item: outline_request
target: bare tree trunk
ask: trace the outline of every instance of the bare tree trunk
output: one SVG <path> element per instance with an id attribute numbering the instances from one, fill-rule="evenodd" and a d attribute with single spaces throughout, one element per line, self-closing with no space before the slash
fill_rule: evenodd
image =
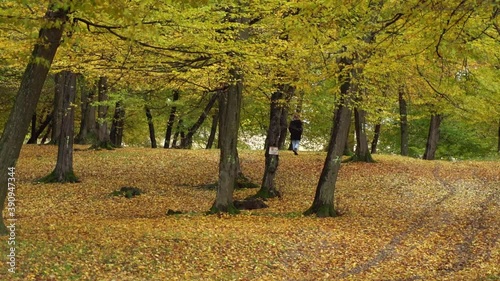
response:
<path id="1" fill-rule="evenodd" d="M 97 134 L 97 142 L 91 147 L 99 149 L 102 148 L 108 149 L 112 149 L 113 147 L 110 140 L 110 136 L 108 131 L 107 116 L 108 109 L 108 105 L 104 104 L 108 101 L 107 88 L 108 87 L 107 82 L 107 77 L 100 77 L 98 84 L 98 102 L 100 103 L 98 106 Z"/>
<path id="2" fill-rule="evenodd" d="M 214 141 L 217 130 L 218 124 L 218 117 L 219 119 L 218 112 L 219 112 L 218 110 L 213 114 L 212 119 L 212 123 L 209 137 L 207 141 L 206 149 L 211 149 L 213 146 Z"/>
<path id="3" fill-rule="evenodd" d="M 47 128 L 51 121 L 53 117 L 53 113 L 52 112 L 45 116 L 45 118 L 40 125 L 40 126 L 37 130 L 36 127 L 34 133 L 33 131 L 33 127 L 32 130 L 31 135 L 29 141 L 28 139 L 27 144 L 36 144 L 40 135 L 41 135 L 43 131 Z M 33 126 L 33 120 L 32 122 L 32 128 Z"/>
<path id="4" fill-rule="evenodd" d="M 236 157 L 241 103 L 243 87 L 242 76 L 236 68 L 229 71 L 233 80 L 225 92 L 220 95 L 219 103 L 220 117 L 219 123 L 220 147 L 219 175 L 216 198 L 210 210 L 211 213 L 225 212 L 234 213 L 238 212 L 233 203 L 233 193 L 237 175 L 237 164 Z"/>
<path id="5" fill-rule="evenodd" d="M 29 127 L 30 119 L 34 113 L 45 81 L 50 67 L 61 40 L 64 26 L 68 19 L 68 10 L 61 8 L 55 9 L 54 1 L 50 1 L 48 9 L 43 19 L 43 25 L 40 30 L 37 43 L 35 45 L 28 64 L 22 77 L 21 83 L 12 109 L 8 119 L 4 127 L 4 131 L 0 140 L 0 211 L 4 209 L 4 205 L 8 192 L 15 192 L 15 187 L 9 186 L 9 176 L 7 172 L 10 169 L 15 169 L 16 164 L 25 137 Z M 8 230 L 1 215 L 0 216 L 0 235 L 8 235 Z"/>
<path id="6" fill-rule="evenodd" d="M 334 114 L 333 127 L 327 154 L 325 161 L 317 187 L 313 203 L 311 207 L 303 213 L 307 215 L 315 214 L 319 217 L 329 217 L 338 216 L 334 206 L 334 195 L 336 182 L 340 168 L 342 156 L 343 154 L 351 120 L 351 112 L 349 105 L 352 94 L 350 90 L 351 86 L 351 80 L 350 73 L 341 73 L 339 81 L 341 84 L 340 89 L 342 98 Z M 344 58 L 341 61 L 341 67 L 348 65 L 352 65 L 352 62 Z"/>
<path id="7" fill-rule="evenodd" d="M 428 160 L 434 160 L 435 158 L 435 154 L 436 152 L 439 139 L 439 129 L 442 119 L 442 115 L 438 114 L 432 114 L 430 123 L 429 130 L 425 152 L 423 156 L 423 159 Z"/>
<path id="8" fill-rule="evenodd" d="M 319 181 L 317 186 L 314 200 L 312 206 L 303 214 L 308 215 L 315 214 L 319 217 L 333 217 L 338 215 L 334 207 L 334 195 L 336 182 L 340 168 L 342 156 L 344 151 L 346 141 L 351 117 L 351 111 L 348 107 L 341 104 L 338 107 L 334 115 L 333 128 L 328 151 Z"/>
<path id="9" fill-rule="evenodd" d="M 50 124 L 50 122 L 48 128 L 46 132 L 42 138 L 40 143 L 43 144 L 47 143 L 46 142 L 46 141 L 51 133 L 52 129 L 52 126 Z"/>
<path id="10" fill-rule="evenodd" d="M 285 144 L 288 131 L 288 111 L 287 106 L 286 106 L 281 109 L 280 120 L 280 131 L 278 145 L 279 150 L 284 150 L 285 148 Z"/>
<path id="11" fill-rule="evenodd" d="M 281 90 L 284 92 L 285 96 L 285 104 L 281 108 L 280 128 L 279 143 L 279 150 L 281 150 L 285 149 L 285 143 L 288 131 L 288 109 L 290 108 L 290 104 L 291 100 L 295 94 L 295 87 L 288 85 L 283 85 Z M 301 109 L 302 105 L 302 104 L 300 106 L 300 111 L 303 110 Z M 296 112 L 299 113 L 301 112 Z"/>
<path id="12" fill-rule="evenodd" d="M 354 157 L 350 160 L 356 161 L 367 162 L 374 162 L 371 156 L 370 152 L 368 148 L 368 141 L 366 133 L 366 111 L 355 107 L 354 112 L 355 120 L 356 142 L 356 148 Z"/>
<path id="13" fill-rule="evenodd" d="M 111 144 L 115 147 L 120 147 L 122 146 L 123 138 L 124 122 L 125 116 L 125 111 L 123 105 L 121 101 L 117 101 L 115 105 L 115 110 L 114 114 L 111 128 L 110 133 L 110 140 Z"/>
<path id="14" fill-rule="evenodd" d="M 145 106 L 145 110 L 148 123 L 149 133 L 151 143 L 151 147 L 153 148 L 157 148 L 156 138 L 155 135 L 155 131 L 154 127 L 153 118 L 149 107 L 147 106 Z"/>
<path id="15" fill-rule="evenodd" d="M 166 133 L 164 144 L 164 148 L 169 148 L 170 146 L 171 136 L 174 123 L 176 114 L 176 106 L 172 106 L 171 110 L 167 124 Z M 177 90 L 173 92 L 173 102 L 176 102 L 179 98 L 179 93 Z"/>
<path id="16" fill-rule="evenodd" d="M 57 141 L 58 145 L 57 163 L 53 172 L 47 176 L 39 180 L 41 182 L 77 182 L 78 178 L 74 175 L 73 168 L 73 153 L 74 131 L 74 107 L 71 105 L 75 103 L 76 89 L 76 74 L 69 71 L 61 71 L 59 77 L 59 81 L 62 85 L 61 89 L 62 103 L 62 107 L 64 111 L 61 118 L 59 140 Z"/>
<path id="17" fill-rule="evenodd" d="M 409 134 L 407 116 L 407 105 L 406 101 L 404 97 L 404 89 L 402 86 L 399 91 L 399 103 L 400 123 L 401 145 L 401 155 L 404 156 L 408 156 L 409 154 L 409 143 L 408 145 L 409 138 Z"/>
<path id="18" fill-rule="evenodd" d="M 180 137 L 180 141 L 181 143 L 185 136 L 183 129 L 184 131 L 183 119 L 179 119 L 178 123 L 177 124 L 176 130 L 173 137 L 172 144 L 171 148 L 178 148 L 177 143 L 179 139 L 179 135 Z"/>
<path id="19" fill-rule="evenodd" d="M 270 121 L 266 139 L 265 150 L 265 169 L 260 190 L 256 193 L 255 197 L 268 198 L 280 197 L 282 195 L 276 187 L 275 180 L 276 173 L 279 165 L 279 157 L 278 152 L 281 128 L 280 124 L 283 106 L 283 93 L 279 90 L 272 94 L 270 104 Z"/>
<path id="20" fill-rule="evenodd" d="M 381 124 L 379 123 L 380 124 L 376 124 L 374 131 L 374 137 L 371 144 L 371 153 L 373 154 L 377 153 L 377 147 L 380 135 L 381 129 Z"/>
<path id="21" fill-rule="evenodd" d="M 52 132 L 50 144 L 57 145 L 60 138 L 59 137 L 61 130 L 61 122 L 63 115 L 64 111 L 63 104 L 63 90 L 64 84 L 63 86 L 64 81 L 61 77 L 61 72 L 55 74 L 55 79 L 54 77 L 55 83 L 53 109 L 54 115 L 52 119 Z"/>
<path id="22" fill-rule="evenodd" d="M 352 150 L 354 147 L 354 140 L 355 142 L 354 134 L 355 134 L 353 130 L 352 129 L 352 122 L 351 119 L 348 125 L 348 133 L 346 139 L 343 155 L 348 156 L 352 156 L 353 154 Z"/>
<path id="23" fill-rule="evenodd" d="M 75 140 L 75 143 L 80 144 L 90 144 L 92 139 L 96 139 L 97 135 L 96 130 L 96 124 L 95 107 L 91 104 L 94 102 L 95 94 L 95 87 L 87 84 L 81 75 L 79 78 L 81 97 L 81 112 L 80 129 L 78 134 Z"/>
<path id="24" fill-rule="evenodd" d="M 36 132 L 37 115 L 36 112 L 35 112 L 32 117 L 31 122 L 31 127 L 30 138 L 27 143 L 28 144 L 36 144 L 36 138 L 33 143 L 32 138 L 32 136 L 34 136 Z"/>
<path id="25" fill-rule="evenodd" d="M 190 149 L 192 146 L 192 140 L 194 135 L 199 128 L 203 123 L 211 109 L 214 105 L 217 100 L 219 95 L 219 91 L 218 91 L 214 93 L 213 93 L 211 98 L 209 100 L 203 111 L 196 122 L 189 128 L 187 133 L 185 137 L 181 142 L 180 146 L 182 147 L 180 148 L 186 148 Z"/>

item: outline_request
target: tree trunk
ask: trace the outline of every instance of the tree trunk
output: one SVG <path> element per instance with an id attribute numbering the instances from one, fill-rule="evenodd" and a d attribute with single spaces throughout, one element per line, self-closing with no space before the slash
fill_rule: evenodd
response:
<path id="1" fill-rule="evenodd" d="M 373 154 L 377 153 L 377 147 L 380 135 L 381 128 L 381 124 L 379 123 L 380 124 L 376 124 L 374 132 L 374 137 L 371 144 L 371 153 Z"/>
<path id="2" fill-rule="evenodd" d="M 265 169 L 260 190 L 256 193 L 255 197 L 268 198 L 280 197 L 281 195 L 275 184 L 275 178 L 279 163 L 279 156 L 277 150 L 279 146 L 281 127 L 280 125 L 283 106 L 283 93 L 279 90 L 271 95 L 270 110 L 270 121 L 266 139 L 265 150 Z M 272 152 L 271 149 L 275 149 Z"/>
<path id="3" fill-rule="evenodd" d="M 434 160 L 435 158 L 435 154 L 436 152 L 439 139 L 439 129 L 442 119 L 442 115 L 438 114 L 433 114 L 431 117 L 428 136 L 427 141 L 426 148 L 425 152 L 423 156 L 423 159 L 428 160 Z"/>
<path id="4" fill-rule="evenodd" d="M 106 118 L 107 118 L 108 107 L 105 103 L 108 101 L 107 88 L 108 87 L 107 82 L 107 77 L 100 77 L 98 84 L 98 103 L 99 101 L 98 109 L 97 132 L 97 142 L 91 147 L 98 149 L 103 148 L 108 149 L 112 149 L 113 147 L 110 140 L 110 135 L 108 131 L 108 127 Z"/>
<path id="5" fill-rule="evenodd" d="M 352 156 L 353 154 L 352 149 L 354 146 L 355 139 L 354 136 L 355 133 L 354 132 L 352 129 L 352 121 L 351 119 L 348 125 L 348 133 L 346 139 L 343 155 L 348 156 Z"/>
<path id="6" fill-rule="evenodd" d="M 303 213 L 307 215 L 315 214 L 319 217 L 329 217 L 338 216 L 334 206 L 334 195 L 336 182 L 340 168 L 343 153 L 349 130 L 349 125 L 351 121 L 351 112 L 349 105 L 352 94 L 350 90 L 351 86 L 351 78 L 349 74 L 341 72 L 339 82 L 341 83 L 340 90 L 342 97 L 334 114 L 332 133 L 328 147 L 327 156 L 320 177 L 312 206 Z M 353 63 L 345 58 L 341 60 L 341 67 L 352 64 Z"/>
<path id="7" fill-rule="evenodd" d="M 37 115 L 35 111 L 31 119 L 31 127 L 30 138 L 27 143 L 28 144 L 37 144 L 36 137 L 33 142 L 33 136 L 35 135 L 36 131 Z"/>
<path id="8" fill-rule="evenodd" d="M 157 148 L 156 138 L 155 135 L 155 131 L 154 127 L 153 118 L 149 107 L 147 106 L 145 106 L 145 110 L 148 123 L 149 133 L 151 143 L 151 147 L 153 148 Z"/>
<path id="9" fill-rule="evenodd" d="M 115 105 L 115 110 L 114 114 L 111 128 L 110 133 L 110 140 L 111 144 L 115 147 L 122 147 L 123 137 L 124 124 L 125 112 L 123 105 L 121 101 L 117 101 Z"/>
<path id="10" fill-rule="evenodd" d="M 367 162 L 374 162 L 371 156 L 370 152 L 368 148 L 368 141 L 366 133 L 366 111 L 358 108 L 354 109 L 355 120 L 356 142 L 356 147 L 355 154 L 352 160 L 354 161 Z"/>
<path id="11" fill-rule="evenodd" d="M 184 131 L 183 119 L 179 119 L 179 120 L 177 124 L 176 130 L 173 137 L 172 144 L 172 148 L 179 148 L 179 146 L 177 146 L 177 144 L 180 134 L 181 139 L 180 141 L 181 143 L 185 136 L 183 129 Z"/>
<path id="12" fill-rule="evenodd" d="M 288 111 L 287 106 L 285 106 L 281 109 L 280 118 L 280 131 L 278 145 L 279 150 L 284 150 L 285 148 L 285 143 L 288 131 Z"/>
<path id="13" fill-rule="evenodd" d="M 199 128 L 203 123 L 211 109 L 214 105 L 218 98 L 219 92 L 215 92 L 209 100 L 202 113 L 195 123 L 189 128 L 187 133 L 183 140 L 182 139 L 181 144 L 180 143 L 181 148 L 185 148 L 190 149 L 192 146 L 192 140 L 194 135 Z"/>
<path id="14" fill-rule="evenodd" d="M 299 90 L 298 100 L 295 112 L 296 113 L 300 115 L 302 112 L 304 98 L 304 94 L 305 94 L 303 90 L 301 90 L 300 92 Z M 290 144 L 289 142 L 288 150 L 293 150 L 291 139 L 290 140 Z"/>
<path id="15" fill-rule="evenodd" d="M 279 150 L 281 150 L 285 149 L 285 143 L 288 131 L 288 109 L 290 108 L 290 104 L 291 100 L 295 94 L 295 87 L 289 85 L 285 85 L 281 87 L 281 89 L 285 95 L 285 103 L 286 104 L 281 107 L 280 130 L 279 142 L 278 144 Z M 302 104 L 297 108 L 299 115 L 301 110 Z"/>
<path id="16" fill-rule="evenodd" d="M 233 192 L 236 181 L 237 173 L 237 164 L 236 157 L 241 104 L 243 87 L 242 77 L 238 70 L 233 69 L 229 71 L 233 81 L 229 86 L 227 90 L 220 95 L 219 102 L 220 117 L 219 124 L 220 157 L 219 168 L 219 175 L 216 198 L 210 210 L 211 213 L 225 212 L 234 213 L 238 212 L 233 203 Z"/>
<path id="17" fill-rule="evenodd" d="M 404 156 L 408 156 L 409 154 L 409 134 L 407 116 L 407 104 L 405 99 L 404 98 L 404 91 L 402 87 L 401 86 L 399 93 L 399 101 L 400 123 L 401 145 L 401 155 Z"/>
<path id="18" fill-rule="evenodd" d="M 213 114 L 212 119 L 212 123 L 209 137 L 207 141 L 206 149 L 210 149 L 214 146 L 213 145 L 215 139 L 215 136 L 217 131 L 218 121 L 219 116 L 218 115 L 218 110 Z"/>
<path id="19" fill-rule="evenodd" d="M 81 97 L 81 112 L 80 129 L 78 134 L 75 140 L 75 143 L 80 144 L 89 144 L 93 138 L 94 141 L 97 137 L 96 128 L 96 124 L 95 107 L 91 104 L 94 102 L 95 92 L 95 87 L 89 86 L 85 81 L 83 77 L 79 78 Z"/>
<path id="20" fill-rule="evenodd" d="M 61 89 L 62 103 L 62 107 L 64 111 L 61 118 L 59 140 L 57 141 L 58 145 L 58 151 L 56 167 L 52 173 L 38 181 L 42 182 L 77 182 L 78 178 L 74 175 L 73 168 L 73 154 L 74 132 L 74 107 L 71 105 L 75 103 L 76 89 L 76 74 L 69 71 L 61 71 L 59 77 L 60 81 L 63 86 Z"/>
<path id="21" fill-rule="evenodd" d="M 50 122 L 47 130 L 47 131 L 42 138 L 40 144 L 45 144 L 47 139 L 51 133 L 52 129 L 52 125 L 51 127 Z"/>
<path id="22" fill-rule="evenodd" d="M 500 153 L 500 118 L 499 120 L 498 135 L 498 147 L 497 152 Z"/>
<path id="23" fill-rule="evenodd" d="M 53 114 L 51 111 L 45 118 L 40 125 L 40 127 L 33 132 L 33 127 L 32 130 L 31 135 L 29 141 L 28 139 L 27 144 L 36 144 L 39 137 L 46 128 L 47 128 L 51 121 L 53 116 Z M 33 120 L 32 122 L 32 128 L 33 126 Z"/>
<path id="24" fill-rule="evenodd" d="M 54 3 L 50 1 L 48 9 L 43 19 L 43 25 L 39 32 L 38 40 L 35 45 L 29 61 L 22 78 L 15 102 L 4 128 L 2 136 L 0 140 L 0 211 L 4 209 L 4 205 L 8 192 L 15 194 L 15 187 L 9 186 L 9 180 L 8 169 L 15 169 L 16 164 L 23 143 L 29 127 L 30 119 L 34 113 L 41 93 L 41 91 L 54 57 L 61 40 L 64 26 L 68 19 L 67 15 L 69 11 L 61 8 L 53 11 Z M 0 235 L 8 235 L 8 230 L 1 215 L 0 216 Z M 7 213 L 7 221 L 12 216 Z"/>
<path id="25" fill-rule="evenodd" d="M 319 217 L 332 217 L 338 215 L 334 207 L 334 195 L 336 182 L 340 168 L 341 160 L 344 150 L 350 123 L 351 110 L 346 106 L 341 104 L 336 111 L 334 117 L 332 133 L 327 154 L 320 178 L 317 186 L 314 200 L 312 205 L 304 214 L 306 215 L 315 214 Z"/>
<path id="26" fill-rule="evenodd" d="M 65 110 L 63 107 L 63 100 L 64 82 L 61 76 L 63 74 L 60 72 L 55 74 L 55 79 L 54 77 L 55 83 L 53 109 L 54 115 L 52 119 L 52 131 L 50 144 L 57 145 L 59 140 L 60 140 L 59 136 L 61 132 L 61 124 L 63 116 Z"/>
<path id="27" fill-rule="evenodd" d="M 169 148 L 170 146 L 171 137 L 173 126 L 175 120 L 176 112 L 176 106 L 172 106 L 171 110 L 167 124 L 166 133 L 164 144 L 164 148 Z M 175 103 L 179 98 L 179 93 L 178 91 L 174 91 L 173 94 L 173 102 Z"/>

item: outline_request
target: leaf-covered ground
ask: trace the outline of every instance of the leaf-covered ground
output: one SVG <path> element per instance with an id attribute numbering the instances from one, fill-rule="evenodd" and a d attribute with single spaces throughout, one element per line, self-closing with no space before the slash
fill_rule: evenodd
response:
<path id="1" fill-rule="evenodd" d="M 393 156 L 376 155 L 376 164 L 351 163 L 343 165 L 337 188 L 336 197 L 337 207 L 344 214 L 338 218 L 319 219 L 300 215 L 311 204 L 325 153 L 302 152 L 298 157 L 287 151 L 281 153 L 277 183 L 284 194 L 283 198 L 269 201 L 270 208 L 244 212 L 235 216 L 205 215 L 215 197 L 215 191 L 199 187 L 217 180 L 218 151 L 129 148 L 106 151 L 75 151 L 74 169 L 83 182 L 75 184 L 34 184 L 30 182 L 51 172 L 55 164 L 56 148 L 49 146 L 24 146 L 17 168 L 17 226 L 16 233 L 17 273 L 10 274 L 4 261 L 0 267 L 0 280 L 465 280 L 500 280 L 500 248 L 498 239 L 500 231 L 500 166 L 498 162 L 458 162 L 426 161 Z M 263 172 L 263 151 L 240 151 L 244 173 L 258 184 Z M 110 192 L 124 186 L 140 187 L 145 193 L 132 199 L 108 196 Z M 254 190 L 236 190 L 235 200 L 255 194 Z M 2 238 L 0 247 L 2 259 L 7 259 L 7 238 Z M 186 211 L 183 215 L 165 216 L 167 209 Z"/>

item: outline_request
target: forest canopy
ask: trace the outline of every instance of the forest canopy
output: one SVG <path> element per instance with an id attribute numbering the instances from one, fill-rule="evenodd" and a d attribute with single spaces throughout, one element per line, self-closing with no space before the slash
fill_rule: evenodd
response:
<path id="1" fill-rule="evenodd" d="M 176 108 L 174 130 L 187 134 L 203 113 L 213 94 L 233 82 L 228 71 L 234 67 L 244 74 L 244 88 L 241 118 L 240 147 L 262 149 L 269 124 L 267 109 L 273 92 L 283 85 L 290 85 L 295 91 L 284 100 L 290 117 L 293 112 L 300 112 L 305 124 L 303 148 L 314 150 L 326 149 L 331 128 L 332 112 L 340 100 L 339 74 L 354 70 L 357 90 L 356 106 L 366 111 L 368 139 L 374 138 L 376 124 L 382 127 L 378 147 L 379 152 L 399 153 L 401 146 L 399 131 L 400 116 L 398 99 L 401 94 L 406 99 L 409 130 L 409 154 L 418 158 L 424 153 L 430 115 L 442 115 L 440 143 L 437 152 L 438 157 L 468 158 L 492 155 L 498 151 L 498 133 L 500 117 L 499 55 L 500 51 L 499 36 L 498 4 L 494 1 L 448 1 L 441 3 L 422 1 L 281 1 L 275 0 L 253 1 L 149 1 L 50 1 L 57 7 L 70 7 L 69 19 L 36 112 L 40 124 L 51 111 L 55 74 L 63 70 L 70 70 L 81 75 L 88 87 L 93 87 L 99 77 L 107 77 L 109 85 L 109 100 L 105 102 L 113 109 L 118 101 L 125 110 L 123 144 L 133 146 L 150 146 L 152 142 L 149 134 L 148 121 L 158 131 L 165 128 L 173 107 Z M 0 16 L 0 86 L 2 90 L 0 124 L 4 124 L 32 47 L 37 40 L 38 30 L 49 1 L 2 1 Z M 217 113 L 216 105 L 207 111 L 208 116 L 192 136 L 194 147 L 204 147 L 210 135 L 211 126 L 210 117 Z M 156 142 L 165 143 L 164 132 L 155 134 Z M 343 58 L 352 61 L 347 67 L 341 66 Z M 114 114 L 108 114 L 106 118 L 111 123 Z M 145 107 L 149 108 L 150 118 L 144 112 Z M 81 115 L 77 111 L 77 128 Z"/>

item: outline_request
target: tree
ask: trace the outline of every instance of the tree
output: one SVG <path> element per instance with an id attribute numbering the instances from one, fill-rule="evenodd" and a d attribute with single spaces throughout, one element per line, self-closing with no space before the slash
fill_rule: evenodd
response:
<path id="1" fill-rule="evenodd" d="M 62 73 L 58 72 L 55 76 L 54 81 L 55 79 L 55 86 L 53 108 L 52 127 L 52 131 L 50 144 L 57 145 L 60 139 L 62 118 L 63 118 L 65 112 L 65 108 L 63 107 L 64 93 L 65 82 L 63 77 L 61 77 Z"/>
<path id="2" fill-rule="evenodd" d="M 73 105 L 75 100 L 76 92 L 76 74 L 69 71 L 61 71 L 58 76 L 58 83 L 60 83 L 60 94 L 62 98 L 62 103 L 61 105 L 64 110 L 61 114 L 59 134 L 56 142 L 58 145 L 57 161 L 55 169 L 49 175 L 37 181 L 46 183 L 51 182 L 79 182 L 73 171 L 73 154 L 74 132 L 74 109 Z"/>
<path id="3" fill-rule="evenodd" d="M 106 77 L 100 77 L 98 83 L 98 103 L 99 101 L 98 109 L 97 132 L 97 139 L 95 143 L 91 147 L 99 149 L 103 148 L 112 150 L 113 146 L 110 140 L 110 136 L 108 130 L 107 117 L 108 107 L 107 103 L 108 99 L 108 85 Z"/>
<path id="4" fill-rule="evenodd" d="M 68 19 L 68 14 L 71 7 L 65 7 L 57 6 L 55 1 L 51 1 L 43 19 L 44 20 L 38 36 L 39 41 L 35 45 L 30 58 L 31 58 L 24 72 L 14 105 L 5 126 L 0 142 L 0 171 L 5 171 L 0 174 L 0 210 L 3 210 L 8 186 L 8 176 L 6 172 L 8 168 L 15 168 L 24 139 L 28 129 L 30 120 L 34 112 L 45 80 L 62 37 L 64 26 Z M 2 216 L 0 216 L 0 236 L 8 233 Z"/>
<path id="5" fill-rule="evenodd" d="M 312 206 L 303 213 L 307 215 L 315 214 L 319 217 L 331 217 L 338 216 L 334 206 L 334 195 L 336 182 L 340 168 L 342 158 L 349 129 L 349 124 L 351 120 L 351 112 L 349 99 L 352 93 L 349 93 L 350 83 L 350 79 L 347 75 L 340 86 L 342 98 L 334 114 L 333 125 L 331 137 L 328 147 L 328 150 L 324 165 L 320 176 Z M 344 60 L 344 64 L 350 64 L 349 60 Z"/>
<path id="6" fill-rule="evenodd" d="M 153 119 L 150 108 L 146 105 L 145 107 L 145 111 L 147 119 L 149 131 L 149 133 L 151 144 L 151 148 L 157 148 L 157 146 L 155 132 L 154 126 Z"/>
<path id="7" fill-rule="evenodd" d="M 112 125 L 110 131 L 110 140 L 111 144 L 115 147 L 120 147 L 122 146 L 123 138 L 124 122 L 125 116 L 125 110 L 122 101 L 117 101 L 115 104 L 115 110 L 112 121 Z"/>
<path id="8" fill-rule="evenodd" d="M 180 140 L 181 144 L 182 142 L 185 137 L 184 126 L 184 122 L 182 118 L 180 118 L 177 123 L 176 130 L 173 137 L 172 144 L 171 148 L 179 148 L 179 145 L 178 147 L 177 142 L 180 135 Z"/>
<path id="9" fill-rule="evenodd" d="M 356 108 L 354 109 L 356 140 L 356 145 L 355 154 L 351 157 L 350 161 L 374 162 L 368 148 L 368 141 L 366 131 L 366 111 L 360 108 Z"/>
<path id="10" fill-rule="evenodd" d="M 423 156 L 423 159 L 428 160 L 434 160 L 436 152 L 439 139 L 439 130 L 442 119 L 442 115 L 440 114 L 432 114 L 431 117 L 427 141 L 425 152 Z"/>
<path id="11" fill-rule="evenodd" d="M 217 130 L 218 125 L 219 113 L 218 109 L 213 113 L 212 118 L 212 120 L 210 132 L 207 142 L 206 147 L 206 149 L 211 149 L 213 145 L 215 138 L 215 137 Z"/>
<path id="12" fill-rule="evenodd" d="M 279 157 L 278 153 L 281 130 L 281 122 L 284 106 L 283 93 L 282 89 L 279 89 L 271 95 L 270 106 L 270 119 L 268 131 L 266 139 L 265 150 L 265 168 L 261 186 L 255 197 L 268 198 L 280 197 L 281 195 L 280 191 L 276 188 L 275 179 L 279 164 Z"/>
<path id="13" fill-rule="evenodd" d="M 164 144 L 164 148 L 169 148 L 170 146 L 171 136 L 174 123 L 176 115 L 177 107 L 175 105 L 172 105 L 166 129 L 166 134 Z M 172 103 L 174 103 L 179 99 L 179 92 L 176 90 L 174 90 L 173 93 Z"/>
<path id="14" fill-rule="evenodd" d="M 234 213 L 238 212 L 233 203 L 233 192 L 237 176 L 237 168 L 239 161 L 236 160 L 237 151 L 238 133 L 240 117 L 240 112 L 243 87 L 242 74 L 236 69 L 231 69 L 230 74 L 233 79 L 228 86 L 226 91 L 222 92 L 219 98 L 219 109 L 220 113 L 219 128 L 219 142 L 220 150 L 219 173 L 216 198 L 210 210 L 211 213 L 225 212 Z"/>
<path id="15" fill-rule="evenodd" d="M 208 114 L 216 102 L 220 91 L 215 91 L 210 98 L 204 109 L 199 117 L 195 123 L 189 128 L 188 127 L 188 131 L 186 135 L 181 141 L 180 147 L 183 148 L 190 148 L 192 147 L 193 137 L 196 132 L 200 127 L 202 125 Z"/>
<path id="16" fill-rule="evenodd" d="M 408 156 L 409 152 L 408 141 L 409 136 L 407 112 L 407 106 L 406 101 L 404 97 L 404 92 L 402 87 L 401 86 L 398 94 L 399 98 L 399 106 L 400 126 L 401 146 L 401 150 L 400 154 L 403 156 Z"/>
<path id="17" fill-rule="evenodd" d="M 36 127 L 36 121 L 32 121 L 32 128 L 30 136 L 30 138 L 27 142 L 27 144 L 36 144 L 38 140 L 39 137 L 42 133 L 49 125 L 53 117 L 53 112 L 51 112 L 45 116 L 38 129 Z M 32 118 L 36 120 L 36 114 L 34 114 Z"/>
<path id="18" fill-rule="evenodd" d="M 380 136 L 381 128 L 381 124 L 379 123 L 378 122 L 375 126 L 374 132 L 374 136 L 371 145 L 371 154 L 373 154 L 377 153 L 377 147 Z"/>
<path id="19" fill-rule="evenodd" d="M 78 76 L 79 82 L 77 83 L 80 87 L 80 94 L 81 112 L 79 133 L 75 139 L 75 143 L 80 144 L 87 144 L 93 139 L 95 140 L 97 136 L 96 129 L 96 123 L 95 106 L 93 106 L 95 95 L 95 87 L 89 84 L 83 76 Z"/>

